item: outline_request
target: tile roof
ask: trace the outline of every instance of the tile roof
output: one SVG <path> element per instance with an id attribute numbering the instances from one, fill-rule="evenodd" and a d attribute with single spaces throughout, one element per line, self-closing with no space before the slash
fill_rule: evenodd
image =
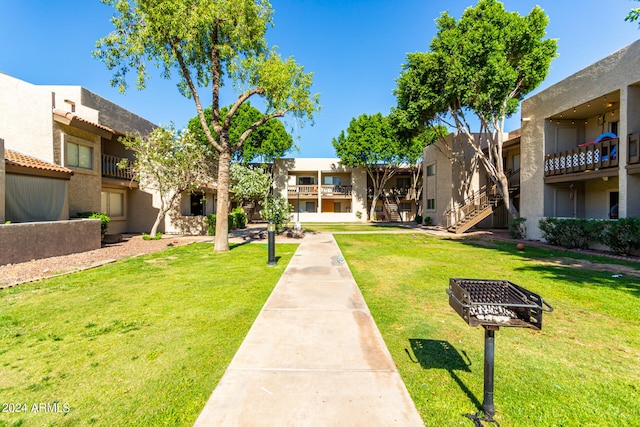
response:
<path id="1" fill-rule="evenodd" d="M 73 176 L 73 171 L 64 167 L 43 161 L 38 159 L 9 149 L 4 149 L 5 164 L 21 167 L 36 169 L 44 171 L 65 173 Z"/>
<path id="2" fill-rule="evenodd" d="M 106 126 L 85 119 L 72 112 L 69 112 L 58 108 L 54 108 L 53 111 L 54 116 L 62 117 L 70 122 L 68 123 L 75 122 L 79 122 L 113 134 L 117 133 L 116 131 Z"/>

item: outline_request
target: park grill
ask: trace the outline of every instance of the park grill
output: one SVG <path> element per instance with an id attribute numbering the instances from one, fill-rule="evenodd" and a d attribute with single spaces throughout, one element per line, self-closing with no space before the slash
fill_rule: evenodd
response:
<path id="1" fill-rule="evenodd" d="M 511 327 L 524 327 L 540 330 L 542 326 L 542 311 L 552 312 L 553 308 L 542 299 L 539 295 L 506 280 L 495 280 L 451 278 L 447 291 L 451 307 L 471 326 L 483 326 L 485 333 L 484 370 L 484 392 L 483 409 L 484 417 L 480 417 L 480 412 L 468 415 L 477 425 L 481 425 L 480 420 L 494 422 L 495 408 L 493 400 L 494 378 L 494 356 L 495 332 L 500 326 Z"/>

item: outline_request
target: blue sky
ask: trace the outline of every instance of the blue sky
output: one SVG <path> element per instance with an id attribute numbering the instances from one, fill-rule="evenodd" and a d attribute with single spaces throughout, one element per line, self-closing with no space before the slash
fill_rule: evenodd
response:
<path id="1" fill-rule="evenodd" d="M 331 140 L 347 127 L 351 118 L 364 114 L 387 113 L 395 103 L 393 91 L 407 52 L 426 51 L 435 33 L 435 19 L 445 10 L 458 19 L 466 7 L 476 4 L 470 0 L 341 0 L 272 0 L 275 27 L 267 32 L 269 45 L 276 45 L 283 56 L 292 56 L 308 71 L 314 72 L 314 92 L 320 93 L 321 111 L 315 115 L 315 125 L 294 126 L 293 133 L 301 150 L 288 155 L 300 157 L 335 157 Z M 96 0 L 39 1 L 35 0 L 0 0 L 0 11 L 3 23 L 0 27 L 0 71 L 33 84 L 53 84 L 80 85 L 158 124 L 174 123 L 182 128 L 195 113 L 193 101 L 180 96 L 174 82 L 162 79 L 155 71 L 143 92 L 136 90 L 134 81 L 125 96 L 109 85 L 111 74 L 102 63 L 90 56 L 96 41 L 111 31 L 112 9 Z M 638 24 L 625 22 L 624 18 L 630 9 L 640 4 L 631 0 L 504 0 L 505 8 L 525 15 L 538 3 L 550 17 L 547 36 L 558 39 L 558 57 L 552 63 L 549 75 L 538 91 L 555 83 L 640 38 Z M 507 131 L 519 127 L 519 115 L 508 122 Z M 221 103 L 230 104 L 237 95 L 227 91 Z"/>

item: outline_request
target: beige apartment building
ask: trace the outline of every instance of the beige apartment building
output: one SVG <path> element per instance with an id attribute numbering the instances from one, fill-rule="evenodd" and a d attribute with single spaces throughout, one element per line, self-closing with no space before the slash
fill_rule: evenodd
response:
<path id="1" fill-rule="evenodd" d="M 521 215 L 527 219 L 527 238 L 540 239 L 539 220 L 548 217 L 611 219 L 640 216 L 640 67 L 640 41 L 637 41 L 525 100 L 522 105 L 521 170 L 522 192 Z"/>

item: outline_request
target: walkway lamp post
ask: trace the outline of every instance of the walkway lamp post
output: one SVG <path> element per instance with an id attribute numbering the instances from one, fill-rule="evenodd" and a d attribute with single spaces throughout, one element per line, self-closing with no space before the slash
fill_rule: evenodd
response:
<path id="1" fill-rule="evenodd" d="M 268 234 L 268 261 L 267 266 L 276 266 L 275 251 L 275 232 L 276 224 L 270 221 L 267 228 Z"/>

